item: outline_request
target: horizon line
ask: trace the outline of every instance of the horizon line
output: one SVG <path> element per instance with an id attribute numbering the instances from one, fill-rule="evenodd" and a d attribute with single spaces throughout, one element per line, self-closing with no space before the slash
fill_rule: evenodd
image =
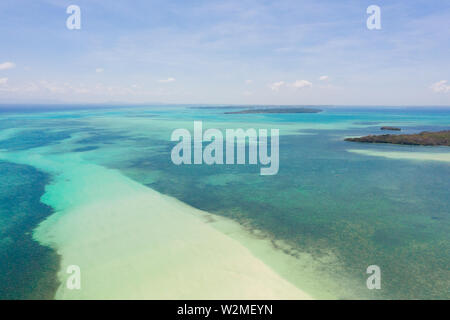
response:
<path id="1" fill-rule="evenodd" d="M 450 105 L 392 105 L 380 105 L 378 104 L 374 105 L 352 104 L 257 104 L 259 103 L 251 104 L 214 103 L 177 103 L 155 102 L 130 103 L 112 102 L 92 102 L 76 103 L 78 102 L 70 103 L 54 103 L 56 102 L 45 103 L 7 102 L 0 102 L 0 110 L 4 107 L 22 106 L 37 107 L 43 106 L 52 107 L 63 107 L 67 106 L 78 107 L 86 107 L 90 106 L 103 107 L 107 106 L 114 107 L 129 107 L 162 106 L 202 106 L 206 107 L 210 106 L 223 107 L 251 107 L 255 106 L 268 107 L 312 107 L 335 108 L 347 108 L 355 107 L 366 108 L 364 107 L 373 108 L 446 108 L 450 108 Z"/>

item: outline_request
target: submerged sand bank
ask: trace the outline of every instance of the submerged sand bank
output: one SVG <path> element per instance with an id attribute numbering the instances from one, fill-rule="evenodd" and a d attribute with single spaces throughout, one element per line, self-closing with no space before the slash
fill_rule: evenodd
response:
<path id="1" fill-rule="evenodd" d="M 214 229 L 197 217 L 197 210 L 179 204 L 172 199 L 149 189 L 140 191 L 117 199 L 105 200 L 77 208 L 63 215 L 55 214 L 38 228 L 35 235 L 40 242 L 54 245 L 62 256 L 62 267 L 59 277 L 63 283 L 58 290 L 56 298 L 63 299 L 196 299 L 303 299 L 310 297 L 274 272 L 236 241 Z M 65 273 L 67 266 L 76 264 L 81 268 L 82 280 L 82 290 L 70 290 L 66 288 L 65 281 L 69 275 Z"/>
<path id="2" fill-rule="evenodd" d="M 53 178 L 41 200 L 57 211 L 38 226 L 33 235 L 36 240 L 55 249 L 61 256 L 61 268 L 58 274 L 61 284 L 56 293 L 56 299 L 308 299 L 311 297 L 286 280 L 259 259 L 240 242 L 220 231 L 210 223 L 205 222 L 205 216 L 212 217 L 207 213 L 193 208 L 173 198 L 163 195 L 128 178 L 118 171 L 85 162 L 80 156 L 73 154 L 53 154 L 44 157 L 36 153 L 24 153 L 13 155 L 2 154 L 2 158 L 21 163 L 27 163 L 52 174 Z M 70 265 L 79 266 L 81 271 L 81 290 L 68 290 L 66 283 L 70 275 L 66 271 Z M 230 233 L 243 235 L 245 231 L 239 225 L 221 217 L 215 217 Z"/>
<path id="3" fill-rule="evenodd" d="M 360 149 L 349 149 L 346 151 L 363 155 L 383 157 L 393 159 L 419 160 L 424 161 L 437 161 L 450 162 L 450 152 L 436 153 L 419 152 L 389 151 L 362 150 Z"/>

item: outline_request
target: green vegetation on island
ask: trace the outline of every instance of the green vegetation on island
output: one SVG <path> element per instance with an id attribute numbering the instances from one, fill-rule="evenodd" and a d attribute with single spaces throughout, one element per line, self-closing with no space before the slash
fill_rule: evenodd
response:
<path id="1" fill-rule="evenodd" d="M 346 138 L 345 141 L 357 142 L 378 143 L 388 143 L 395 144 L 412 145 L 435 146 L 450 146 L 450 130 L 444 130 L 446 131 L 432 132 L 422 132 L 418 134 L 408 134 L 394 135 L 390 134 L 380 135 L 372 135 L 356 138 Z"/>
<path id="2" fill-rule="evenodd" d="M 318 113 L 323 111 L 321 109 L 309 108 L 294 108 L 290 107 L 292 108 L 274 108 L 254 109 L 250 109 L 238 111 L 225 112 L 225 114 L 260 114 L 264 113 L 271 114 L 279 114 L 300 113 Z"/>
<path id="3" fill-rule="evenodd" d="M 388 126 L 384 126 L 380 128 L 380 130 L 384 130 L 397 131 L 401 131 L 401 128 Z"/>

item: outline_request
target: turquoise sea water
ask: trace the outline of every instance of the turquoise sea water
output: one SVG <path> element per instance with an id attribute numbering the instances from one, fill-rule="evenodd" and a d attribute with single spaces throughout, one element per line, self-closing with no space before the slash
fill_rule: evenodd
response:
<path id="1" fill-rule="evenodd" d="M 31 167 L 0 161 L 0 172 L 1 176 L 0 183 L 1 188 L 0 197 L 0 298 L 5 299 L 52 299 L 58 284 L 56 277 L 59 265 L 59 256 L 49 248 L 41 246 L 31 238 L 31 233 L 36 224 L 41 221 L 52 212 L 51 208 L 43 204 L 39 200 L 44 191 L 45 184 L 49 182 L 49 177 Z"/>
<path id="2" fill-rule="evenodd" d="M 194 108 L 190 106 L 166 106 L 105 108 L 76 108 L 65 110 L 4 108 L 0 113 L 0 152 L 8 156 L 1 162 L 0 219 L 0 271 L 9 278 L 0 282 L 0 298 L 52 297 L 56 286 L 54 275 L 59 266 L 56 253 L 32 241 L 29 235 L 38 222 L 51 213 L 51 209 L 38 201 L 52 177 L 31 167 L 12 163 L 15 155 L 31 151 L 44 157 L 49 153 L 72 153 L 80 155 L 85 161 L 120 170 L 125 175 L 162 193 L 170 195 L 197 208 L 234 219 L 250 230 L 259 230 L 278 248 L 277 241 L 282 240 L 290 245 L 290 249 L 280 248 L 295 257 L 305 251 L 315 257 L 319 270 L 335 280 L 329 288 L 323 279 L 311 279 L 338 298 L 417 299 L 449 299 L 450 270 L 450 163 L 445 161 L 429 161 L 386 158 L 348 152 L 352 149 L 391 152 L 442 154 L 450 153 L 448 147 L 434 147 L 358 144 L 344 141 L 345 137 L 380 133 L 380 125 L 400 126 L 405 133 L 450 129 L 450 108 L 326 108 L 319 114 L 248 114 L 225 115 L 222 108 Z M 171 162 L 170 153 L 175 143 L 170 141 L 170 133 L 177 128 L 193 129 L 193 121 L 200 121 L 208 128 L 280 128 L 280 170 L 276 176 L 260 176 L 258 166 L 244 165 L 202 165 L 176 166 Z M 366 286 L 366 267 L 377 264 L 382 270 L 382 290 L 368 290 Z M 332 262 L 323 259 L 330 251 L 338 258 Z"/>

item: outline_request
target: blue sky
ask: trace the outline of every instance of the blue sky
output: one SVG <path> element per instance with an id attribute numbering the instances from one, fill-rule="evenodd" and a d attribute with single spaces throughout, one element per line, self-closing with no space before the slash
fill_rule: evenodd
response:
<path id="1" fill-rule="evenodd" d="M 306 0 L 175 1 L 129 0 L 1 0 L 0 8 L 0 103 L 101 103 L 105 102 L 128 103 L 162 102 L 167 103 L 384 105 L 450 105 L 450 0 L 369 0 Z M 81 7 L 81 30 L 66 29 L 67 8 L 71 3 Z M 381 30 L 368 30 L 366 8 L 377 4 L 381 9 Z"/>

